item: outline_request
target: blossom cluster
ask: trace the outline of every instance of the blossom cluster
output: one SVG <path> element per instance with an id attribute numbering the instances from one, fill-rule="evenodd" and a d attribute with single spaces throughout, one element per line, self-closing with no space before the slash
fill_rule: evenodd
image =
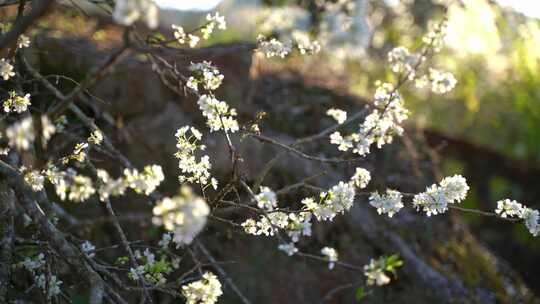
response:
<path id="1" fill-rule="evenodd" d="M 408 117 L 408 111 L 404 106 L 402 98 L 392 84 L 388 83 L 377 83 L 378 86 L 374 96 L 374 105 L 375 109 L 367 116 L 357 132 L 343 137 L 340 132 L 335 132 L 330 135 L 330 142 L 338 146 L 338 150 L 345 151 L 352 149 L 354 153 L 361 155 L 367 155 L 370 151 L 370 146 L 375 142 L 380 149 L 384 144 L 391 143 L 395 134 L 400 135 L 404 132 L 400 124 Z"/>
<path id="2" fill-rule="evenodd" d="M 277 198 L 276 193 L 267 187 L 261 187 L 259 194 L 255 195 L 255 201 L 264 214 L 257 219 L 248 219 L 241 224 L 245 232 L 252 235 L 259 235 L 272 236 L 282 229 L 289 237 L 292 242 L 279 244 L 278 249 L 289 255 L 294 255 L 298 250 L 295 245 L 301 236 L 311 236 L 311 219 L 314 217 L 321 221 L 332 220 L 338 214 L 343 213 L 350 209 L 354 201 L 355 193 L 355 187 L 361 189 L 366 187 L 371 178 L 369 171 L 362 168 L 356 168 L 355 173 L 351 178 L 349 182 L 340 182 L 325 192 L 321 192 L 318 201 L 311 197 L 304 198 L 301 202 L 304 207 L 300 212 L 287 213 L 274 210 L 277 206 Z"/>
<path id="3" fill-rule="evenodd" d="M 410 53 L 408 49 L 402 46 L 392 49 L 388 54 L 388 61 L 391 65 L 391 69 L 393 72 L 402 74 L 408 76 L 407 79 L 413 79 L 415 76 L 415 67 L 421 60 L 426 59 L 415 53 Z"/>
<path id="4" fill-rule="evenodd" d="M 399 191 L 387 189 L 385 194 L 380 194 L 376 192 L 371 193 L 369 200 L 370 205 L 376 208 L 379 214 L 387 214 L 390 218 L 404 207 L 402 200 L 402 195 Z"/>
<path id="5" fill-rule="evenodd" d="M 184 30 L 181 26 L 174 24 L 172 24 L 173 34 L 175 38 L 180 44 L 184 44 L 187 42 L 190 47 L 192 48 L 196 47 L 200 40 L 201 39 L 197 36 L 192 34 L 186 34 Z"/>
<path id="6" fill-rule="evenodd" d="M 25 151 L 30 149 L 34 143 L 36 137 L 35 130 L 33 124 L 32 117 L 28 116 L 17 121 L 11 125 L 6 128 L 5 133 L 8 140 L 8 145 L 12 148 L 14 148 L 21 151 Z M 41 119 L 42 132 L 42 142 L 44 146 L 56 131 L 55 126 L 49 121 L 48 116 L 42 115 L 40 119 Z"/>
<path id="7" fill-rule="evenodd" d="M 280 229 L 284 230 L 290 238 L 290 242 L 281 244 L 277 248 L 290 256 L 295 254 L 298 250 L 295 245 L 299 240 L 302 235 L 307 236 L 311 236 L 312 231 L 311 229 L 312 225 L 311 220 L 312 216 L 310 212 L 289 213 L 289 214 L 282 212 L 270 212 L 259 217 L 259 220 L 247 219 L 242 225 L 246 233 L 254 235 L 260 235 L 273 236 Z"/>
<path id="8" fill-rule="evenodd" d="M 68 168 L 64 171 L 60 171 L 56 166 L 51 166 L 45 170 L 45 174 L 48 180 L 55 188 L 56 193 L 61 200 L 63 201 L 67 199 L 74 202 L 83 202 L 92 196 L 96 191 L 92 181 L 89 177 L 77 174 L 77 172 L 72 168 Z"/>
<path id="9" fill-rule="evenodd" d="M 432 91 L 437 94 L 444 94 L 451 91 L 456 85 L 457 81 L 451 73 L 438 70 L 431 68 L 429 70 L 428 78 L 430 82 Z"/>
<path id="10" fill-rule="evenodd" d="M 258 51 L 265 55 L 268 58 L 277 57 L 284 58 L 292 52 L 293 48 L 297 48 L 302 55 L 307 54 L 317 54 L 321 49 L 319 42 L 310 39 L 309 35 L 305 32 L 296 30 L 291 33 L 290 38 L 286 38 L 283 42 L 275 38 L 269 38 L 261 34 L 258 35 L 257 39 Z"/>
<path id="11" fill-rule="evenodd" d="M 434 52 L 439 52 L 443 46 L 445 37 L 447 33 L 448 25 L 446 21 L 442 22 L 428 24 L 429 29 L 428 33 L 422 38 L 423 43 L 424 43 L 432 48 Z"/>
<path id="12" fill-rule="evenodd" d="M 214 96 L 205 94 L 200 96 L 197 102 L 201 111 L 203 115 L 207 120 L 207 124 L 211 131 L 217 131 L 222 130 L 233 133 L 239 130 L 239 126 L 237 120 L 234 118 L 237 114 L 235 109 L 230 107 L 226 102 L 217 100 Z"/>
<path id="13" fill-rule="evenodd" d="M 34 281 L 36 285 L 47 297 L 49 299 L 58 295 L 61 293 L 61 286 L 63 283 L 57 276 L 46 272 L 46 263 L 45 256 L 42 252 L 33 257 L 27 257 L 20 263 L 17 265 L 23 268 L 30 272 Z"/>
<path id="14" fill-rule="evenodd" d="M 217 68 L 207 61 L 204 61 L 199 63 L 191 63 L 189 69 L 195 73 L 195 76 L 192 76 L 188 79 L 187 86 L 195 91 L 198 91 L 198 85 L 201 84 L 207 90 L 216 90 L 220 86 L 222 82 L 224 77 Z"/>
<path id="15" fill-rule="evenodd" d="M 175 157 L 179 160 L 179 166 L 181 173 L 179 176 L 179 182 L 182 183 L 186 182 L 195 183 L 202 185 L 206 185 L 210 179 L 213 188 L 217 189 L 217 180 L 211 177 L 209 170 L 211 169 L 211 165 L 208 155 L 204 155 L 198 160 L 194 153 L 199 150 L 204 152 L 206 146 L 199 143 L 202 138 L 202 133 L 194 127 L 185 126 L 177 130 L 176 134 L 177 142 L 176 146 L 179 150 L 175 153 Z"/>
<path id="16" fill-rule="evenodd" d="M 25 117 L 6 128 L 5 132 L 8 139 L 8 143 L 10 147 L 23 151 L 30 149 L 35 139 L 34 129 L 31 117 Z"/>
<path id="17" fill-rule="evenodd" d="M 152 220 L 155 225 L 163 225 L 165 229 L 174 233 L 172 241 L 179 246 L 191 243 L 202 230 L 206 224 L 207 218 L 210 212 L 210 208 L 204 199 L 194 194 L 190 187 L 185 186 L 181 188 L 180 195 L 170 198 L 166 197 L 158 202 L 153 209 L 154 216 Z"/>
<path id="18" fill-rule="evenodd" d="M 426 191 L 415 195 L 413 198 L 413 206 L 418 210 L 426 212 L 427 216 L 441 214 L 447 211 L 449 204 L 458 203 L 465 199 L 466 196 L 469 189 L 465 178 L 460 175 L 455 175 L 450 177 L 446 177 L 437 185 L 432 185 L 426 188 Z"/>
<path id="19" fill-rule="evenodd" d="M 497 207 L 495 211 L 496 214 L 503 218 L 512 218 L 516 217 L 523 220 L 525 225 L 529 231 L 533 236 L 537 236 L 540 232 L 539 215 L 539 211 L 529 208 L 514 200 L 505 199 L 497 202 Z"/>
<path id="20" fill-rule="evenodd" d="M 207 120 L 207 124 L 211 131 L 215 131 L 222 130 L 233 133 L 239 130 L 239 125 L 235 118 L 237 114 L 236 110 L 230 107 L 226 102 L 217 100 L 211 92 L 210 94 L 206 94 L 200 95 L 197 103 L 203 115 Z M 210 62 L 204 61 L 201 63 L 191 63 L 190 68 L 196 74 L 188 79 L 186 86 L 196 92 L 199 92 L 199 83 L 207 90 L 211 91 L 216 89 L 222 84 L 223 76 L 217 68 L 212 66 Z"/>
<path id="21" fill-rule="evenodd" d="M 227 27 L 225 18 L 217 12 L 213 14 L 206 14 L 206 24 L 201 27 L 200 30 L 202 34 L 203 39 L 208 40 L 214 31 L 216 27 L 221 30 L 225 30 Z M 173 33 L 175 38 L 178 43 L 183 44 L 188 43 L 191 48 L 194 48 L 200 42 L 200 37 L 191 33 L 186 33 L 183 27 L 175 24 L 172 25 Z"/>
<path id="22" fill-rule="evenodd" d="M 353 176 L 351 177 L 350 182 L 356 187 L 360 189 L 366 188 L 371 179 L 371 175 L 369 171 L 363 168 L 359 167 L 357 167 Z"/>
<path id="23" fill-rule="evenodd" d="M 127 185 L 137 193 L 141 193 L 146 195 L 150 195 L 164 180 L 164 175 L 161 166 L 157 165 L 148 165 L 144 167 L 142 172 L 140 172 L 136 169 L 124 169 L 124 178 Z"/>
<path id="24" fill-rule="evenodd" d="M 306 198 L 302 200 L 302 203 L 305 207 L 305 209 L 313 213 L 316 218 L 321 221 L 331 220 L 338 214 L 343 213 L 351 208 L 354 202 L 355 192 L 354 186 L 350 183 L 346 183 L 341 181 L 326 192 L 321 192 L 319 202 L 317 202 L 312 198 Z"/>
<path id="25" fill-rule="evenodd" d="M 81 142 L 76 144 L 71 154 L 61 159 L 64 164 L 68 164 L 70 160 L 74 160 L 74 161 L 82 163 L 86 161 L 87 157 L 87 153 L 90 147 L 90 144 L 97 146 L 101 145 L 104 138 L 100 130 L 96 129 L 97 130 L 92 131 L 90 135 L 85 142 Z"/>
<path id="26" fill-rule="evenodd" d="M 97 191 L 91 178 L 77 173 L 74 169 L 69 167 L 63 171 L 59 170 L 56 166 L 51 165 L 43 172 L 47 179 L 55 188 L 56 193 L 62 201 L 67 199 L 74 202 L 84 202 L 97 192 L 101 200 L 105 200 L 112 196 L 118 196 L 124 194 L 127 188 L 131 188 L 137 193 L 143 193 L 147 196 L 154 191 L 164 179 L 164 176 L 161 167 L 156 165 L 149 166 L 145 166 L 141 173 L 136 169 L 125 169 L 123 177 L 116 179 L 112 179 L 106 171 L 101 169 L 96 170 L 99 182 L 99 186 Z"/>
<path id="27" fill-rule="evenodd" d="M 24 174 L 23 176 L 26 183 L 30 185 L 34 191 L 39 191 L 43 190 L 44 186 L 45 177 L 38 171 L 36 170 L 27 170 Z"/>
<path id="28" fill-rule="evenodd" d="M 216 275 L 210 272 L 205 272 L 200 280 L 190 283 L 186 285 L 182 286 L 182 294 L 186 299 L 186 304 L 213 304 L 217 302 L 219 297 L 223 294 L 222 290 L 222 286 L 218 279 Z"/>
<path id="29" fill-rule="evenodd" d="M 171 273 L 173 270 L 178 268 L 180 260 L 175 258 L 170 260 L 164 255 L 157 259 L 154 253 L 152 253 L 147 247 L 142 254 L 138 249 L 134 253 L 135 258 L 141 263 L 139 266 L 130 268 L 128 276 L 131 280 L 136 281 L 143 280 L 153 285 L 162 285 L 167 283 L 166 275 Z"/>
<path id="30" fill-rule="evenodd" d="M 275 210 L 273 209 L 277 207 L 277 196 L 275 192 L 269 188 L 267 187 L 261 186 L 260 189 L 260 193 L 255 196 L 255 198 L 257 202 L 257 206 L 262 209 L 269 211 Z"/>
<path id="31" fill-rule="evenodd" d="M 300 222 L 300 217 L 290 216 L 294 213 L 289 214 L 282 212 L 271 212 L 260 216 L 258 222 L 253 219 L 247 219 L 242 225 L 246 233 L 253 235 L 259 235 L 272 236 L 276 234 L 280 228 L 281 229 L 287 230 L 290 226 L 296 228 L 295 226 L 308 226 L 304 229 L 310 234 L 311 232 L 310 218 L 305 220 L 307 223 Z"/>
<path id="32" fill-rule="evenodd" d="M 4 110 L 4 112 L 8 113 L 12 112 L 21 113 L 27 111 L 29 105 L 31 105 L 30 96 L 30 94 L 26 94 L 23 96 L 18 95 L 15 91 L 11 91 L 9 94 L 9 98 L 5 100 L 3 104 Z"/>
<path id="33" fill-rule="evenodd" d="M 202 27 L 201 32 L 205 40 L 209 39 L 210 36 L 213 32 L 216 27 L 221 30 L 226 30 L 227 27 L 225 18 L 222 16 L 217 12 L 213 13 L 215 14 L 208 13 L 206 17 L 207 24 Z"/>
<path id="34" fill-rule="evenodd" d="M 112 196 L 119 196 L 123 195 L 128 187 L 128 183 L 126 182 L 124 178 L 120 177 L 115 179 L 110 176 L 108 172 L 102 169 L 97 169 L 97 176 L 100 183 L 99 184 L 98 192 L 101 201 L 106 201 Z"/>
<path id="35" fill-rule="evenodd" d="M 339 109 L 332 108 L 328 110 L 327 110 L 326 114 L 328 115 L 338 122 L 338 124 L 342 124 L 346 121 L 347 117 L 347 112 L 344 111 Z"/>

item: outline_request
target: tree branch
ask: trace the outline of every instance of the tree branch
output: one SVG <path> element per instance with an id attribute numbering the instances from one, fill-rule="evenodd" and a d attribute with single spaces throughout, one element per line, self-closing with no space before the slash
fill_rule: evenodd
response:
<path id="1" fill-rule="evenodd" d="M 34 0 L 32 4 L 32 8 L 31 12 L 19 19 L 13 26 L 10 31 L 0 37 L 0 50 L 1 50 L 7 47 L 13 42 L 22 34 L 27 30 L 27 28 L 33 24 L 35 20 L 36 20 L 44 14 L 48 7 L 52 4 L 54 0 Z"/>

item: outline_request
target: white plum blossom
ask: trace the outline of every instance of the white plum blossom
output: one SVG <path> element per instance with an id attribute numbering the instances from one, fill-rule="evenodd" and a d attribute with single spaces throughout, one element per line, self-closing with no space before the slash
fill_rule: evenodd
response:
<path id="1" fill-rule="evenodd" d="M 81 244 L 81 249 L 84 254 L 90 258 L 93 258 L 95 255 L 95 247 L 91 242 L 87 241 L 86 241 Z"/>
<path id="2" fill-rule="evenodd" d="M 364 266 L 364 274 L 367 278 L 366 282 L 368 286 L 373 285 L 381 286 L 386 285 L 390 283 L 390 277 L 386 276 L 385 270 L 386 264 L 384 258 L 380 258 L 378 259 L 371 259 L 369 264 Z"/>
<path id="3" fill-rule="evenodd" d="M 355 190 L 353 184 L 342 182 L 340 182 L 328 190 L 328 192 L 322 192 L 320 195 L 320 200 L 317 204 L 312 198 L 307 198 L 302 200 L 302 204 L 304 205 L 306 210 L 312 212 L 317 219 L 321 221 L 331 220 L 338 214 L 343 213 L 351 208 L 353 204 L 355 195 Z"/>
<path id="4" fill-rule="evenodd" d="M 154 29 L 158 26 L 159 22 L 158 18 L 159 10 L 157 6 L 153 0 L 117 0 L 115 6 L 113 14 L 113 19 L 118 23 L 122 25 L 129 26 L 141 18 L 149 28 Z"/>
<path id="5" fill-rule="evenodd" d="M 331 117 L 339 123 L 337 124 L 342 124 L 346 121 L 347 117 L 347 112 L 344 111 L 339 109 L 331 108 L 326 113 L 327 115 Z"/>
<path id="6" fill-rule="evenodd" d="M 278 247 L 278 249 L 284 252 L 289 256 L 291 256 L 298 252 L 298 250 L 295 245 L 294 243 L 283 243 L 285 244 L 280 244 Z"/>
<path id="7" fill-rule="evenodd" d="M 170 198 L 167 197 L 158 202 L 153 209 L 154 216 L 152 221 L 156 225 L 163 225 L 166 230 L 173 232 L 173 242 L 180 246 L 190 244 L 205 226 L 210 209 L 205 200 L 192 192 L 191 188 L 185 186 L 181 188 L 180 195 Z"/>
<path id="8" fill-rule="evenodd" d="M 200 63 L 191 63 L 189 69 L 197 74 L 195 78 L 190 78 L 189 82 L 190 82 L 189 86 L 193 87 L 195 91 L 198 91 L 197 86 L 198 83 L 201 83 L 205 89 L 210 90 L 216 90 L 221 84 L 224 78 L 224 77 L 217 68 L 207 61 L 204 61 Z"/>
<path id="9" fill-rule="evenodd" d="M 217 277 L 217 276 L 210 272 L 205 272 L 200 280 L 190 283 L 186 285 L 182 286 L 182 294 L 186 299 L 186 304 L 212 304 L 217 303 L 219 297 L 223 294 L 222 290 L 222 286 Z"/>
<path id="10" fill-rule="evenodd" d="M 45 174 L 50 183 L 54 185 L 56 193 L 63 202 L 67 199 L 76 202 L 81 202 L 86 200 L 95 193 L 95 189 L 93 186 L 92 180 L 88 177 L 82 175 L 78 175 L 74 169 L 68 168 L 64 171 L 59 171 L 57 167 L 51 166 L 45 170 Z"/>
<path id="11" fill-rule="evenodd" d="M 539 212 L 538 210 L 534 210 L 530 208 L 524 208 L 523 212 L 522 213 L 522 218 L 526 226 L 531 234 L 536 237 L 540 232 L 539 216 Z"/>
<path id="12" fill-rule="evenodd" d="M 156 258 L 155 254 L 150 251 L 149 248 L 146 248 L 142 255 L 139 250 L 135 250 L 134 254 L 135 258 L 141 260 L 141 265 L 134 268 L 130 268 L 128 276 L 131 280 L 136 281 L 143 279 L 147 282 L 154 285 L 162 285 L 168 282 L 165 275 L 173 271 L 172 266 L 163 258 L 158 261 Z"/>
<path id="13" fill-rule="evenodd" d="M 408 116 L 409 111 L 404 108 L 403 100 L 392 84 L 386 83 L 377 83 L 377 88 L 374 97 L 374 103 L 375 109 L 367 116 L 357 132 L 343 137 L 338 131 L 330 135 L 330 143 L 338 145 L 339 151 L 347 151 L 352 148 L 354 153 L 361 155 L 367 155 L 370 151 L 370 146 L 375 143 L 379 149 L 384 145 L 392 142 L 394 135 L 400 135 L 404 132 L 401 124 Z"/>
<path id="14" fill-rule="evenodd" d="M 161 183 L 164 179 L 164 175 L 161 166 L 157 165 L 148 165 L 144 167 L 142 172 L 140 172 L 136 169 L 124 169 L 124 178 L 131 189 L 138 193 L 143 193 L 147 195 L 151 194 Z"/>
<path id="15" fill-rule="evenodd" d="M 186 34 L 183 28 L 183 27 L 173 24 L 171 26 L 173 30 L 173 34 L 175 38 L 180 44 L 184 44 L 186 41 Z"/>
<path id="16" fill-rule="evenodd" d="M 24 178 L 25 182 L 29 184 L 35 192 L 43 190 L 44 186 L 45 177 L 38 171 L 36 170 L 29 170 L 24 174 Z"/>
<path id="17" fill-rule="evenodd" d="M 8 139 L 8 143 L 10 147 L 15 148 L 22 151 L 28 150 L 33 143 L 35 138 L 35 134 L 31 117 L 25 117 L 6 128 L 6 135 Z"/>
<path id="18" fill-rule="evenodd" d="M 503 218 L 520 217 L 521 217 L 524 210 L 524 206 L 516 201 L 508 199 L 504 199 L 497 202 L 497 208 L 494 212 Z"/>
<path id="19" fill-rule="evenodd" d="M 60 294 L 61 292 L 60 286 L 61 286 L 63 282 L 56 277 L 58 276 L 54 275 L 48 276 L 43 273 L 36 277 L 36 286 L 46 293 L 47 298 L 51 298 L 56 296 Z"/>
<path id="20" fill-rule="evenodd" d="M 13 65 L 10 64 L 9 61 L 3 58 L 1 58 L 0 61 L 0 78 L 1 76 L 4 80 L 8 80 L 12 77 L 15 76 L 14 68 Z"/>
<path id="21" fill-rule="evenodd" d="M 363 168 L 358 167 L 355 169 L 355 173 L 351 178 L 351 183 L 356 187 L 360 189 L 366 188 L 371 179 L 371 176 L 369 171 Z"/>
<path id="22" fill-rule="evenodd" d="M 97 169 L 97 175 L 100 181 L 100 184 L 98 189 L 98 193 L 101 201 L 106 201 L 109 197 L 114 196 L 119 196 L 124 194 L 126 189 L 128 188 L 128 184 L 122 177 L 115 179 L 110 176 L 108 172 L 102 169 Z"/>
<path id="23" fill-rule="evenodd" d="M 18 37 L 17 46 L 19 49 L 26 48 L 30 46 L 30 41 L 29 37 L 23 34 L 22 34 Z"/>
<path id="24" fill-rule="evenodd" d="M 463 176 L 459 175 L 455 175 L 450 177 L 446 177 L 440 182 L 440 186 L 445 194 L 448 200 L 451 201 L 460 202 L 466 198 L 467 193 L 469 189 L 466 180 Z"/>
<path id="25" fill-rule="evenodd" d="M 190 76 L 186 82 L 186 87 L 187 87 L 192 90 L 196 92 L 198 92 L 198 80 L 194 78 L 196 77 Z"/>
<path id="26" fill-rule="evenodd" d="M 418 210 L 426 212 L 427 216 L 442 214 L 448 210 L 448 204 L 458 203 L 464 200 L 469 189 L 465 178 L 460 175 L 455 175 L 453 176 L 444 178 L 439 185 L 432 185 L 426 189 L 426 191 L 415 195 L 413 198 L 413 206 Z"/>
<path id="27" fill-rule="evenodd" d="M 263 233 L 258 229 L 257 225 L 257 221 L 254 221 L 256 220 L 250 218 L 243 222 L 241 225 L 246 233 L 252 235 L 259 235 Z"/>
<path id="28" fill-rule="evenodd" d="M 100 132 L 102 131 L 95 129 L 90 135 L 87 140 L 89 143 L 100 146 L 104 138 L 102 133 Z"/>
<path id="29" fill-rule="evenodd" d="M 294 30 L 283 42 L 275 38 L 268 38 L 260 33 L 257 37 L 257 51 L 261 52 L 267 58 L 277 57 L 284 58 L 291 53 L 294 47 L 296 47 L 302 55 L 308 54 L 311 55 L 317 53 L 321 50 L 321 45 L 316 40 L 311 40 L 308 34 L 304 31 Z"/>
<path id="30" fill-rule="evenodd" d="M 46 115 L 42 115 L 41 118 L 41 122 L 43 141 L 45 145 L 49 140 L 55 133 L 56 132 L 56 128 L 54 124 L 52 124 Z"/>
<path id="31" fill-rule="evenodd" d="M 238 123 L 234 117 L 237 115 L 235 108 L 230 108 L 228 104 L 222 101 L 217 100 L 216 98 L 210 95 L 201 95 L 197 103 L 198 103 L 199 107 L 202 112 L 203 116 L 207 118 L 207 124 L 211 131 L 217 131 L 222 130 L 233 133 L 239 130 L 239 126 Z"/>
<path id="32" fill-rule="evenodd" d="M 343 213 L 352 207 L 354 201 L 355 193 L 355 189 L 349 184 L 343 182 L 339 182 L 338 185 L 333 186 L 328 192 L 329 196 L 329 200 L 330 204 L 334 206 L 336 213 Z"/>
<path id="33" fill-rule="evenodd" d="M 387 189 L 385 194 L 380 195 L 377 191 L 370 194 L 369 201 L 370 205 L 378 209 L 377 210 L 378 214 L 387 214 L 391 218 L 395 214 L 401 210 L 404 206 L 402 202 L 402 195 L 399 191 Z"/>
<path id="34" fill-rule="evenodd" d="M 258 46 L 257 50 L 264 54 L 266 58 L 279 57 L 283 58 L 289 54 L 292 50 L 292 43 L 289 41 L 284 43 L 274 38 L 268 39 L 264 35 L 259 35 L 257 38 Z"/>
<path id="35" fill-rule="evenodd" d="M 88 177 L 80 175 L 77 175 L 72 178 L 71 183 L 68 190 L 69 192 L 68 199 L 74 202 L 82 202 L 86 200 L 95 193 L 95 189 L 93 186 L 92 180 Z"/>
<path id="36" fill-rule="evenodd" d="M 208 155 L 204 155 L 198 160 L 194 153 L 198 150 L 202 151 L 205 150 L 206 146 L 198 142 L 202 139 L 202 133 L 196 128 L 188 126 L 185 126 L 177 130 L 176 134 L 177 142 L 176 146 L 179 150 L 175 153 L 175 157 L 179 160 L 179 166 L 181 173 L 179 176 L 179 182 L 182 183 L 186 182 L 207 185 L 210 179 L 215 190 L 217 187 L 217 180 L 214 184 L 215 179 L 211 178 L 210 170 L 211 166 Z"/>
<path id="37" fill-rule="evenodd" d="M 34 258 L 26 257 L 21 264 L 22 264 L 22 268 L 23 267 L 30 272 L 33 273 L 40 268 L 45 265 L 46 261 L 45 260 L 45 255 L 42 253 L 37 254 Z"/>
<path id="38" fill-rule="evenodd" d="M 448 24 L 445 20 L 444 22 L 432 23 L 428 25 L 429 31 L 422 39 L 423 42 L 428 45 L 432 48 L 434 52 L 440 52 L 441 48 L 444 43 L 444 39 L 447 33 Z"/>
<path id="39" fill-rule="evenodd" d="M 305 54 L 314 54 L 318 53 L 321 49 L 321 46 L 318 41 L 311 40 L 309 36 L 306 32 L 297 30 L 294 30 L 291 35 L 294 42 L 296 46 L 302 55 Z"/>
<path id="40" fill-rule="evenodd" d="M 258 221 L 256 221 L 253 219 L 248 219 L 241 224 L 247 234 L 255 235 L 259 235 L 272 236 L 276 233 L 278 229 L 286 229 L 289 224 L 289 218 L 287 214 L 282 212 L 273 212 L 265 215 L 261 215 Z"/>
<path id="41" fill-rule="evenodd" d="M 299 241 L 300 236 L 311 236 L 312 232 L 312 226 L 311 222 L 312 214 L 309 212 L 300 212 L 298 213 L 291 213 L 288 215 L 289 219 L 289 222 L 286 229 L 288 235 L 293 243 L 295 243 Z"/>
<path id="42" fill-rule="evenodd" d="M 518 202 L 514 200 L 506 199 L 497 202 L 497 207 L 495 213 L 502 218 L 512 218 L 516 217 L 522 220 L 529 231 L 533 236 L 537 236 L 540 232 L 539 215 L 539 211 L 529 208 Z"/>
<path id="43" fill-rule="evenodd" d="M 408 76 L 409 79 L 413 79 L 415 75 L 414 71 L 415 65 L 419 63 L 419 56 L 416 54 L 411 54 L 407 48 L 403 47 L 397 47 L 393 49 L 388 53 L 388 61 L 391 65 L 391 70 L 396 73 L 402 73 Z"/>
<path id="44" fill-rule="evenodd" d="M 452 73 L 440 71 L 435 69 L 430 68 L 429 73 L 429 78 L 431 82 L 431 89 L 433 93 L 440 94 L 444 94 L 451 91 L 456 85 L 457 81 Z"/>
<path id="45" fill-rule="evenodd" d="M 261 186 L 260 189 L 260 193 L 255 196 L 256 201 L 259 208 L 264 209 L 268 211 L 270 211 L 275 210 L 273 209 L 277 207 L 277 198 L 276 193 L 269 188 L 267 187 Z"/>
<path id="46" fill-rule="evenodd" d="M 9 98 L 5 100 L 3 104 L 4 110 L 4 112 L 8 113 L 12 112 L 21 113 L 27 111 L 29 105 L 31 105 L 30 96 L 30 94 L 26 94 L 23 96 L 18 95 L 16 92 L 12 91 L 9 94 Z"/>
<path id="47" fill-rule="evenodd" d="M 226 28 L 226 22 L 224 17 L 222 16 L 217 12 L 216 11 L 213 15 L 209 13 L 206 17 L 207 23 L 206 25 L 202 27 L 201 32 L 204 39 L 207 40 L 213 32 L 215 27 L 217 26 L 217 28 L 221 30 L 225 30 Z"/>
<path id="48" fill-rule="evenodd" d="M 353 148 L 353 142 L 352 138 L 344 138 L 341 134 L 340 132 L 336 131 L 330 135 L 330 142 L 333 144 L 338 145 L 338 150 L 343 151 L 347 151 L 352 148 Z"/>
<path id="49" fill-rule="evenodd" d="M 198 36 L 192 34 L 188 34 L 188 43 L 191 48 L 193 48 L 199 43 L 200 39 Z"/>
<path id="50" fill-rule="evenodd" d="M 167 248 L 172 240 L 173 238 L 173 234 L 169 232 L 163 234 L 161 239 L 158 243 L 158 245 L 162 248 Z"/>
<path id="51" fill-rule="evenodd" d="M 325 257 L 328 261 L 329 262 L 328 267 L 331 271 L 335 266 L 335 262 L 339 261 L 338 260 L 338 255 L 337 251 L 333 248 L 329 247 L 325 247 L 321 249 L 321 254 L 325 256 Z"/>

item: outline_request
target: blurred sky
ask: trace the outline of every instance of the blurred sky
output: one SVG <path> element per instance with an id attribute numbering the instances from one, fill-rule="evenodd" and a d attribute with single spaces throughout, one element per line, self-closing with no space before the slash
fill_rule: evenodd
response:
<path id="1" fill-rule="evenodd" d="M 183 10 L 210 10 L 214 8 L 218 4 L 222 1 L 220 0 L 155 0 L 156 3 L 161 7 L 165 8 L 169 8 Z"/>
<path id="2" fill-rule="evenodd" d="M 168 8 L 182 10 L 211 10 L 223 0 L 155 0 L 158 5 L 164 8 Z M 504 6 L 508 6 L 512 7 L 516 10 L 530 17 L 540 18 L 540 0 L 495 0 L 499 3 Z M 385 0 L 390 3 L 394 3 L 399 2 L 399 0 Z"/>
<path id="3" fill-rule="evenodd" d="M 509 6 L 522 13 L 529 17 L 540 18 L 540 0 L 497 0 L 497 2 L 504 6 Z"/>

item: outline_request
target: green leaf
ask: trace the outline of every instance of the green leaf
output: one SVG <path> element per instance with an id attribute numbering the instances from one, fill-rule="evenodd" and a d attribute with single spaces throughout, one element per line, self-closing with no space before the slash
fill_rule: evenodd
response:
<path id="1" fill-rule="evenodd" d="M 126 256 L 121 256 L 120 258 L 119 256 L 115 262 L 116 265 L 125 265 L 129 260 L 130 259 Z"/>
<path id="2" fill-rule="evenodd" d="M 355 298 L 357 302 L 361 302 L 366 295 L 365 289 L 364 287 L 360 287 L 356 289 Z"/>

